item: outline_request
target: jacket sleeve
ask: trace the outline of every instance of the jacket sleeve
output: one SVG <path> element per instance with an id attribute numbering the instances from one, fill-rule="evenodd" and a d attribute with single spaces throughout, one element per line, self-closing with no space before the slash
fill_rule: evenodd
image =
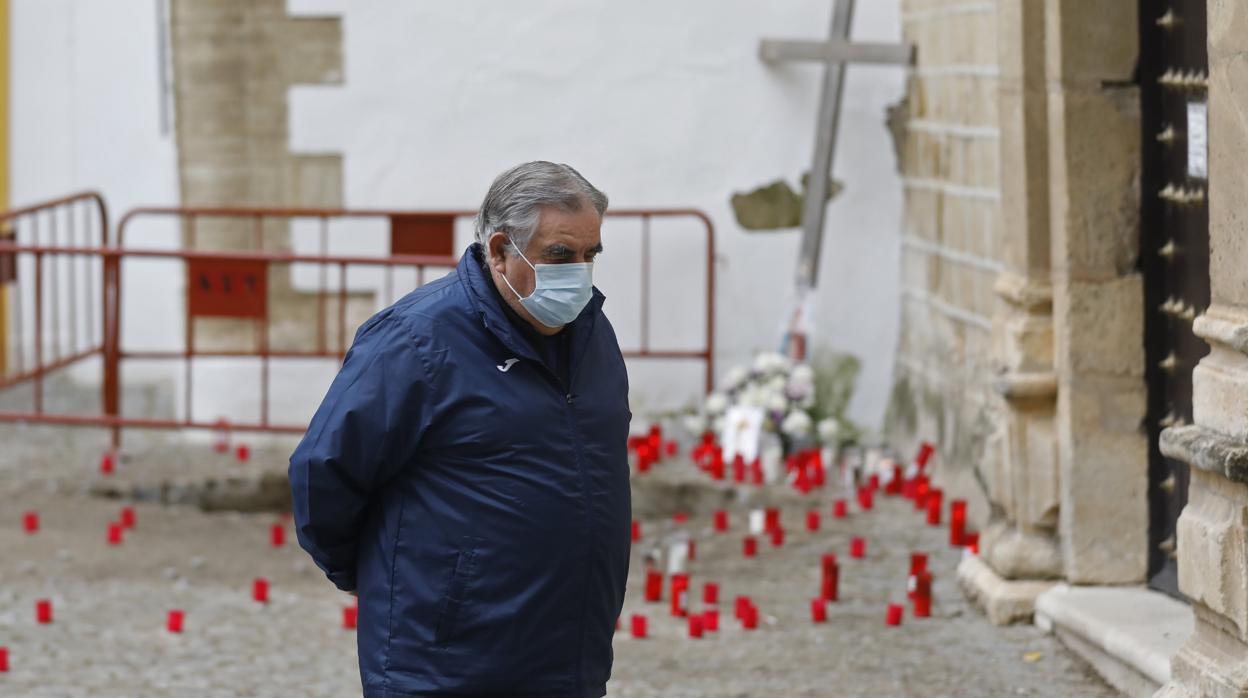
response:
<path id="1" fill-rule="evenodd" d="M 299 543 L 340 590 L 353 591 L 356 586 L 356 558 L 358 541 L 372 494 L 411 460 L 430 419 L 426 356 L 402 320 L 391 315 L 363 327 L 289 462 L 289 476 L 293 497 L 293 514 Z"/>

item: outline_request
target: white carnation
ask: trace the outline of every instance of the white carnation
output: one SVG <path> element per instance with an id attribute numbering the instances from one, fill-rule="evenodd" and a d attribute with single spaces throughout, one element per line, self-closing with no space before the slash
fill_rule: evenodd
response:
<path id="1" fill-rule="evenodd" d="M 788 407 L 788 400 L 781 392 L 766 392 L 765 408 L 770 411 L 777 411 L 784 412 Z"/>

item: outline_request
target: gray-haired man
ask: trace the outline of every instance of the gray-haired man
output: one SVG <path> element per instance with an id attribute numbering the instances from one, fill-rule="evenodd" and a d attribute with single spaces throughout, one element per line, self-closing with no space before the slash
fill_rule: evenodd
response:
<path id="1" fill-rule="evenodd" d="M 598 697 L 604 694 L 612 663 L 611 641 L 623 598 L 630 546 L 630 501 L 626 446 L 629 419 L 627 374 L 614 332 L 601 310 L 604 296 L 591 286 L 594 260 L 602 250 L 600 227 L 608 198 L 568 165 L 531 161 L 497 177 L 478 212 L 475 242 L 453 273 L 406 296 L 361 326 L 347 359 L 290 462 L 298 539 L 337 587 L 360 595 L 359 656 L 365 697 L 477 695 Z"/>

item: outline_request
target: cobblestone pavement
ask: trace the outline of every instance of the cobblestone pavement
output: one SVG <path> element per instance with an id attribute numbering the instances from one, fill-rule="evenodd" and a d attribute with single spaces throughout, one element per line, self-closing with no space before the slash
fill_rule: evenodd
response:
<path id="1" fill-rule="evenodd" d="M 25 697 L 288 696 L 359 696 L 353 631 L 341 628 L 341 613 L 352 601 L 331 586 L 294 543 L 289 523 L 272 513 L 206 513 L 192 507 L 136 502 L 137 525 L 117 547 L 106 544 L 107 525 L 128 502 L 88 495 L 96 475 L 99 433 L 0 426 L 0 645 L 9 648 L 10 671 L 0 675 L 0 695 Z M 787 539 L 780 549 L 761 539 L 758 558 L 747 560 L 740 555 L 746 504 L 733 508 L 730 533 L 712 534 L 709 511 L 693 511 L 683 527 L 658 514 L 643 521 L 644 540 L 636 546 L 609 696 L 750 696 L 1116 696 L 1051 637 L 1029 626 L 994 628 L 965 603 L 952 573 L 961 553 L 948 548 L 945 529 L 928 528 L 907 501 L 879 497 L 875 509 L 834 521 L 827 495 L 781 495 Z M 721 631 L 689 640 L 684 622 L 669 616 L 668 605 L 643 602 L 645 552 L 687 532 L 698 538 L 697 558 L 688 564 L 696 610 L 706 580 L 720 583 Z M 116 478 L 183 468 L 190 472 L 273 470 L 285 454 L 259 452 L 251 466 L 231 465 L 203 444 L 173 448 L 161 439 L 128 438 L 131 449 Z M 884 625 L 886 604 L 904 601 L 910 551 L 929 551 L 935 576 L 933 618 L 916 619 L 907 614 L 900 628 Z M 830 606 L 828 623 L 814 626 L 809 619 L 809 600 L 817 593 L 819 555 L 834 551 L 841 560 L 841 601 Z M 761 612 L 760 629 L 744 632 L 732 618 L 733 597 L 750 594 Z M 629 617 L 636 612 L 648 616 L 650 638 L 628 638 Z M 255 576 L 271 581 L 271 602 L 262 605 L 249 597 Z M 164 630 L 169 609 L 185 611 L 185 632 L 175 635 Z M 55 620 L 46 626 L 35 623 L 36 600 L 51 599 Z M 866 560 L 848 558 L 848 539 L 856 534 L 868 539 Z M 689 480 L 689 471 L 673 463 L 647 478 Z M 805 511 L 813 506 L 822 512 L 820 532 L 804 531 Z M 22 514 L 37 510 L 41 529 L 33 535 L 22 531 Z M 272 547 L 269 528 L 277 522 L 285 528 L 286 544 Z"/>

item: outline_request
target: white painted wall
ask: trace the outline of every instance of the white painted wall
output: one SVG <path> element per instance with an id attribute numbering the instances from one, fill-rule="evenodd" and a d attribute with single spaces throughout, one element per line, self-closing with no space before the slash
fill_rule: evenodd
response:
<path id="1" fill-rule="evenodd" d="M 172 121 L 162 130 L 156 0 L 111 0 L 102 3 L 77 0 L 11 0 L 11 202 L 20 206 L 86 189 L 100 190 L 110 206 L 113 226 L 121 212 L 139 204 L 174 205 L 178 202 L 177 165 Z M 123 294 L 125 335 L 146 346 L 176 346 L 182 331 L 179 309 L 183 283 L 175 264 L 127 263 Z M 175 247 L 178 243 L 174 226 L 151 226 L 133 240 L 136 246 Z M 139 379 L 168 373 L 133 363 L 126 376 Z M 24 293 L 27 341 L 32 342 L 33 293 Z M 91 383 L 99 380 L 99 362 L 81 367 L 76 376 Z M 33 279 L 33 264 L 28 261 L 18 272 L 28 282 Z M 70 267 L 59 270 L 63 292 Z"/>
<path id="2" fill-rule="evenodd" d="M 291 94 L 292 148 L 307 152 L 345 152 L 346 205 L 353 207 L 475 208 L 494 175 L 521 160 L 546 159 L 570 163 L 610 195 L 615 207 L 693 206 L 709 212 L 718 228 L 718 359 L 720 370 L 778 344 L 782 319 L 788 313 L 799 233 L 746 234 L 734 223 L 729 196 L 784 176 L 794 183 L 810 163 L 820 72 L 816 66 L 766 67 L 755 56 L 760 37 L 819 38 L 826 36 L 832 3 L 828 0 L 793 0 L 780 4 L 758 0 L 540 0 L 425 2 L 402 0 L 288 0 L 291 13 L 343 15 L 345 39 L 345 87 L 296 87 Z M 848 189 L 830 208 L 817 309 L 819 343 L 864 358 L 864 372 L 851 414 L 868 425 L 879 423 L 889 389 L 897 323 L 901 194 L 883 110 L 904 91 L 900 69 L 855 67 L 849 71 L 835 172 Z M 667 247 L 655 242 L 656 314 L 650 333 L 689 348 L 701 341 L 700 326 L 688 319 L 700 313 L 702 284 L 692 229 L 682 229 Z M 631 232 L 609 226 L 596 280 L 609 297 L 606 309 L 626 347 L 638 342 L 637 256 Z M 700 389 L 695 368 L 631 362 L 635 408 L 685 402 Z M 860 1 L 852 35 L 861 40 L 899 40 L 898 0 Z"/>
<path id="3" fill-rule="evenodd" d="M 718 359 L 720 370 L 777 345 L 790 298 L 799 233 L 746 234 L 734 223 L 728 197 L 783 176 L 794 182 L 810 163 L 820 70 L 815 66 L 766 67 L 755 58 L 760 37 L 820 38 L 827 34 L 830 0 L 791 0 L 782 6 L 757 0 L 629 0 L 541 0 L 421 2 L 402 0 L 289 0 L 292 13 L 343 15 L 346 73 L 343 87 L 301 87 L 291 91 L 293 149 L 344 152 L 348 207 L 475 208 L 494 174 L 519 161 L 538 158 L 570 162 L 611 195 L 615 207 L 691 206 L 708 211 L 718 229 Z M 133 205 L 178 203 L 176 157 L 172 134 L 160 132 L 156 0 L 13 0 L 13 201 L 22 204 L 84 187 L 103 191 L 116 216 Z M 879 422 L 889 389 L 897 320 L 901 196 L 883 109 L 903 92 L 898 69 L 854 67 L 849 71 L 835 174 L 849 187 L 830 208 L 817 309 L 819 343 L 864 358 L 864 374 L 851 412 L 869 426 Z M 655 226 L 654 313 L 650 330 L 655 346 L 690 348 L 701 343 L 702 282 L 695 226 Z M 176 267 L 131 262 L 125 273 L 125 335 L 133 346 L 180 347 L 183 281 Z M 625 346 L 635 346 L 639 336 L 636 230 L 612 225 L 596 279 L 609 297 L 607 309 Z M 700 391 L 700 372 L 691 365 L 631 362 L 636 408 L 685 403 Z M 860 1 L 853 36 L 865 40 L 897 40 L 899 33 L 898 0 Z M 217 391 L 197 396 L 198 416 L 232 413 L 229 398 L 254 388 L 254 371 L 226 371 Z M 131 242 L 136 246 L 173 246 L 177 231 L 145 223 Z M 300 412 L 324 391 L 319 377 L 306 398 L 287 394 L 281 402 Z M 127 379 L 167 375 L 153 367 L 131 364 Z"/>

